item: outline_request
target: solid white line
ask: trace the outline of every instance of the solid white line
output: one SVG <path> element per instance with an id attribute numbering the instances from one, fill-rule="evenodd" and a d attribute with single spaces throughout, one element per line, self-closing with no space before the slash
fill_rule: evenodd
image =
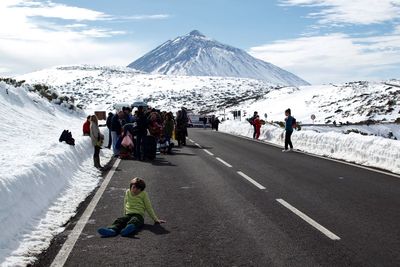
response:
<path id="1" fill-rule="evenodd" d="M 228 167 L 232 168 L 231 167 L 233 166 L 231 165 L 220 158 L 218 157 L 216 157 L 216 159 Z"/>
<path id="2" fill-rule="evenodd" d="M 195 142 L 191 139 L 189 138 L 188 138 L 189 141 L 193 143 Z"/>
<path id="3" fill-rule="evenodd" d="M 198 143 L 194 143 L 197 147 L 202 148 Z"/>
<path id="4" fill-rule="evenodd" d="M 241 171 L 237 171 L 238 174 L 250 182 L 257 187 L 262 190 L 266 189 L 265 187 L 257 182 L 253 179 L 242 172 Z"/>
<path id="5" fill-rule="evenodd" d="M 284 206 L 297 215 L 305 221 L 321 232 L 329 238 L 333 240 L 340 240 L 340 237 L 339 237 L 309 217 L 282 199 L 276 199 L 278 202 Z"/>
<path id="6" fill-rule="evenodd" d="M 71 252 L 82 231 L 88 221 L 96 206 L 99 200 L 104 192 L 121 160 L 117 159 L 114 164 L 112 168 L 102 183 L 100 187 L 79 220 L 65 242 L 55 258 L 52 263 L 50 267 L 62 267 L 65 263 Z"/>
<path id="7" fill-rule="evenodd" d="M 203 149 L 203 151 L 204 151 L 211 156 L 213 156 L 215 155 L 206 149 Z"/>

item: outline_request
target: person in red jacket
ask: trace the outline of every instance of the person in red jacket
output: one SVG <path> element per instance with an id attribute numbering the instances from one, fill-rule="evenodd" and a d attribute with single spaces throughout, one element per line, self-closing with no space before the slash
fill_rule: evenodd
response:
<path id="1" fill-rule="evenodd" d="M 83 135 L 85 136 L 89 136 L 90 134 L 90 118 L 91 118 L 90 114 L 87 118 L 87 119 L 83 125 Z"/>
<path id="2" fill-rule="evenodd" d="M 261 122 L 258 115 L 256 115 L 255 119 L 254 117 L 254 123 L 253 121 L 255 128 L 256 131 L 254 132 L 256 133 L 255 138 L 258 139 L 259 139 L 261 126 Z"/>

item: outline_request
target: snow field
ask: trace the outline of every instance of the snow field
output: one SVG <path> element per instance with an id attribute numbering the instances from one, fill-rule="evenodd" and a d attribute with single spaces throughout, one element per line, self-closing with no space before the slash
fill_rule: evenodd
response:
<path id="1" fill-rule="evenodd" d="M 62 226 L 74 215 L 77 207 L 93 190 L 99 182 L 100 174 L 93 166 L 93 148 L 89 137 L 80 135 L 85 116 L 62 108 L 50 103 L 34 94 L 29 93 L 25 88 L 15 88 L 0 82 L 0 138 L 2 145 L 0 153 L 0 223 L 1 238 L 0 243 L 0 266 L 25 266 L 35 259 L 35 254 L 39 253 L 48 246 L 52 238 L 63 230 Z M 70 129 L 76 142 L 75 146 L 59 143 L 58 139 L 63 129 Z M 102 149 L 102 164 L 112 156 L 109 150 Z"/>

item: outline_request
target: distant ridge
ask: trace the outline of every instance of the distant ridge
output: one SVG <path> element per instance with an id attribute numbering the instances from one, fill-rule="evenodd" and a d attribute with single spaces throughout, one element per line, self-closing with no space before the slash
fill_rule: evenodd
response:
<path id="1" fill-rule="evenodd" d="M 254 58 L 243 50 L 227 45 L 218 42 L 207 37 L 197 30 L 193 30 L 189 34 L 175 38 L 174 40 L 169 40 L 130 64 L 129 63 L 128 67 L 150 73 L 159 74 L 194 76 L 210 76 L 251 78 L 266 81 L 275 84 L 291 86 L 309 85 L 309 83 L 297 76 L 270 63 Z"/>

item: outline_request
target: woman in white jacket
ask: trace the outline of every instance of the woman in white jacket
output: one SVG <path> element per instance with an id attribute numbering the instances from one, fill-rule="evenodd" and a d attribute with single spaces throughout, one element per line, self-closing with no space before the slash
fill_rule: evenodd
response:
<path id="1" fill-rule="evenodd" d="M 100 131 L 98 124 L 98 119 L 96 115 L 92 115 L 90 119 L 90 135 L 92 143 L 94 147 L 94 156 L 93 154 L 94 165 L 96 168 L 100 169 L 104 168 L 100 165 L 100 156 L 99 156 L 102 143 L 103 143 L 104 137 L 104 136 Z"/>

